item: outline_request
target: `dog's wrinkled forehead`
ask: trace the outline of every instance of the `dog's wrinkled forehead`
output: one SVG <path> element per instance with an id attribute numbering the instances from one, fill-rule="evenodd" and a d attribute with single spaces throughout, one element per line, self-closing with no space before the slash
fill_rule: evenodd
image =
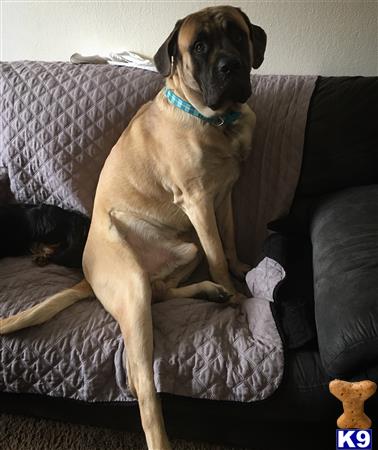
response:
<path id="1" fill-rule="evenodd" d="M 178 38 L 178 46 L 181 53 L 183 53 L 189 49 L 192 44 L 196 41 L 199 36 L 212 36 L 214 38 L 226 34 L 230 26 L 234 26 L 239 28 L 249 36 L 249 28 L 242 15 L 237 9 L 227 7 L 209 8 L 186 17 L 182 24 Z"/>
<path id="2" fill-rule="evenodd" d="M 243 60 L 252 63 L 252 68 L 257 69 L 263 63 L 267 39 L 265 31 L 260 27 L 251 23 L 247 15 L 241 9 L 228 6 L 220 6 L 218 7 L 210 7 L 188 16 L 176 22 L 174 29 L 160 47 L 154 57 L 155 64 L 159 72 L 165 77 L 172 75 L 173 61 L 180 64 L 182 57 L 189 59 L 195 41 L 209 40 L 210 47 L 212 55 L 223 47 L 228 47 L 233 52 L 239 52 Z M 244 44 L 240 46 L 238 42 Z"/>

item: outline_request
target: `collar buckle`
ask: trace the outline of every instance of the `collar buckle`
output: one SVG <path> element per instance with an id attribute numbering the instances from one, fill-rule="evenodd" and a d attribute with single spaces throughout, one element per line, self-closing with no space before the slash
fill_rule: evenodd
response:
<path id="1" fill-rule="evenodd" d="M 217 116 L 219 117 L 214 118 L 214 122 L 213 122 L 215 126 L 220 127 L 224 125 L 225 121 L 223 117 L 221 116 Z"/>

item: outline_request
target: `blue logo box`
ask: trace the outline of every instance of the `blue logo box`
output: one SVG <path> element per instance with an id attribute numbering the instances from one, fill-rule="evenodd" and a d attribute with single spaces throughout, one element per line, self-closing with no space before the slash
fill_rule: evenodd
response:
<path id="1" fill-rule="evenodd" d="M 336 429 L 336 450 L 357 449 L 372 450 L 372 430 L 370 429 L 365 430 L 353 429 Z"/>

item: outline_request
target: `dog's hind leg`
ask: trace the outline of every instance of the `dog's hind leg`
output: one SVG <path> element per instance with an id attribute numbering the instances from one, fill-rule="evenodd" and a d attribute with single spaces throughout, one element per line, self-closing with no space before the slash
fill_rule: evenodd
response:
<path id="1" fill-rule="evenodd" d="M 133 250 L 121 236 L 115 230 L 108 239 L 96 233 L 91 229 L 84 254 L 84 272 L 96 295 L 106 309 L 115 319 L 119 324 L 126 347 L 128 375 L 129 382 L 138 399 L 141 419 L 149 450 L 169 450 L 170 448 L 164 425 L 160 401 L 156 393 L 153 376 L 153 335 L 151 311 L 151 288 L 148 275 L 142 268 L 138 259 Z"/>

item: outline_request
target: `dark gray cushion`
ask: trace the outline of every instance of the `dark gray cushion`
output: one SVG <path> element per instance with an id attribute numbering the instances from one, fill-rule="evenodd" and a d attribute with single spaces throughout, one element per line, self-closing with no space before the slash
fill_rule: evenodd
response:
<path id="1" fill-rule="evenodd" d="M 315 313 L 320 353 L 325 368 L 330 375 L 337 377 L 347 376 L 364 369 L 373 363 L 378 362 L 378 185 L 370 185 L 341 191 L 330 196 L 319 205 L 312 219 L 311 232 L 313 249 Z"/>

